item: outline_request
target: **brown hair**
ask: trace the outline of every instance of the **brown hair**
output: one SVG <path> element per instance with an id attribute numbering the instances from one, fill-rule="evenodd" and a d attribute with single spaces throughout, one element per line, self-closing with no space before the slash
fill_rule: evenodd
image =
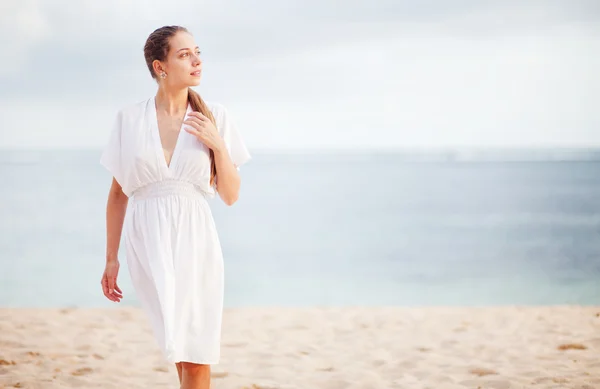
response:
<path id="1" fill-rule="evenodd" d="M 170 49 L 170 38 L 174 36 L 177 32 L 189 32 L 186 28 L 179 26 L 164 26 L 153 31 L 148 37 L 144 46 L 144 54 L 146 63 L 153 78 L 158 79 L 155 73 L 152 64 L 154 60 L 164 61 Z M 188 87 L 188 101 L 192 109 L 201 113 L 209 119 L 216 127 L 216 122 L 212 113 L 198 93 Z M 216 178 L 216 167 L 214 161 L 214 153 L 211 148 L 210 153 L 211 170 L 210 179 L 210 185 L 213 186 Z"/>

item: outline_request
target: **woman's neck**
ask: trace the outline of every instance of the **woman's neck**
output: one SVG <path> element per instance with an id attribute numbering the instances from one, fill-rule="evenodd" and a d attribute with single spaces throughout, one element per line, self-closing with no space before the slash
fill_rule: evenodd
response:
<path id="1" fill-rule="evenodd" d="M 188 102 L 188 90 L 187 88 L 180 90 L 173 91 L 167 90 L 163 88 L 159 88 L 156 94 L 155 100 L 157 112 L 159 111 L 164 113 L 170 116 L 174 116 L 178 115 L 187 110 Z"/>

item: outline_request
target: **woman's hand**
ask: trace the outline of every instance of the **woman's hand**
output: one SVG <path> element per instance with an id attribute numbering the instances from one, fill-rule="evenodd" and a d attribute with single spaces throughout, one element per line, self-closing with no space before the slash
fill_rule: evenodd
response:
<path id="1" fill-rule="evenodd" d="M 212 121 L 201 113 L 196 111 L 188 113 L 188 118 L 183 123 L 189 125 L 185 127 L 185 131 L 195 136 L 195 137 L 209 148 L 213 150 L 213 152 L 218 153 L 225 149 L 225 145 L 224 141 L 218 132 Z"/>
<path id="2" fill-rule="evenodd" d="M 121 291 L 117 284 L 117 278 L 120 265 L 118 260 L 111 260 L 106 263 L 105 270 L 102 277 L 101 282 L 102 287 L 104 295 L 110 300 L 116 302 L 120 302 L 123 296 Z"/>

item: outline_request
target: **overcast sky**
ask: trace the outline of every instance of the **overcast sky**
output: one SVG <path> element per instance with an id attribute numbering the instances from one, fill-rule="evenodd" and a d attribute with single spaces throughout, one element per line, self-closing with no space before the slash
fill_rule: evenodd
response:
<path id="1" fill-rule="evenodd" d="M 382 148 L 504 146 L 600 146 L 600 1 L 507 0 L 501 1 L 404 0 L 336 1 L 301 0 L 209 1 L 87 0 L 1 0 L 0 5 L 0 141 L 2 147 L 72 148 L 104 146 L 114 115 L 120 107 L 152 96 L 157 88 L 146 67 L 142 49 L 147 35 L 158 27 L 174 23 L 189 28 L 204 53 L 203 80 L 197 89 L 206 100 L 224 103 L 232 114 L 251 149 L 329 148 Z"/>

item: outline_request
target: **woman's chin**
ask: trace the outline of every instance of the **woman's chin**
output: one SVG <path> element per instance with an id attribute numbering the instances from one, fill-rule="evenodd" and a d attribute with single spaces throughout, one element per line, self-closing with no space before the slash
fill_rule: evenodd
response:
<path id="1" fill-rule="evenodd" d="M 190 86 L 197 86 L 199 85 L 201 81 L 201 77 L 192 77 L 192 78 L 189 82 Z"/>

